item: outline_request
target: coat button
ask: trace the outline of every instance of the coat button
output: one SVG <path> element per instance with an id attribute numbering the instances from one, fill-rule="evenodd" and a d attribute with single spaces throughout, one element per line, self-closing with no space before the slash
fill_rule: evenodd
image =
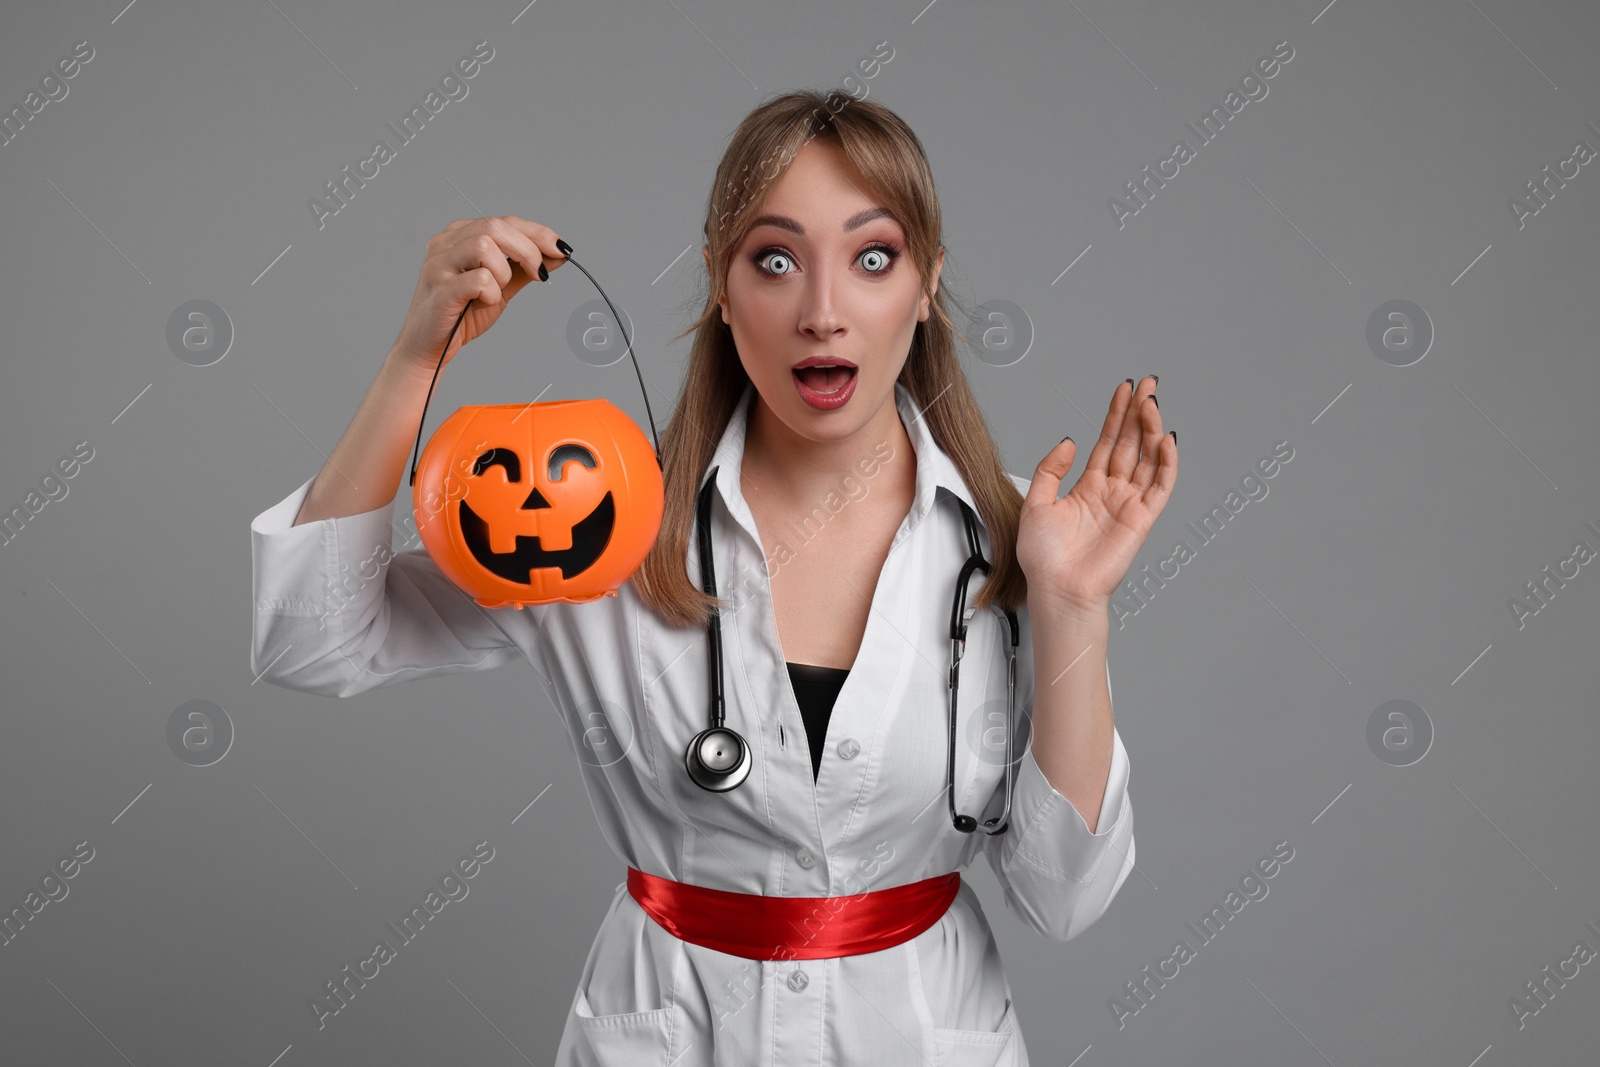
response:
<path id="1" fill-rule="evenodd" d="M 809 869 L 813 867 L 815 862 L 815 858 L 809 850 L 802 848 L 797 854 L 796 859 L 799 865 L 803 868 Z"/>
<path id="2" fill-rule="evenodd" d="M 853 738 L 845 738 L 837 745 L 837 750 L 840 757 L 847 760 L 855 758 L 859 754 L 861 747 L 859 743 Z"/>
<path id="3" fill-rule="evenodd" d="M 809 980 L 806 974 L 798 968 L 791 972 L 787 980 L 787 983 L 791 989 L 797 992 L 802 991 L 808 986 Z"/>

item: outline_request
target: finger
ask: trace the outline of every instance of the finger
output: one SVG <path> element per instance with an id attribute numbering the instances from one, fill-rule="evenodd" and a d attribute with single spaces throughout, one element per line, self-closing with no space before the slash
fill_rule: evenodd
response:
<path id="1" fill-rule="evenodd" d="M 462 232 L 460 239 L 440 254 L 441 268 L 452 273 L 465 272 L 480 268 L 487 269 L 502 288 L 512 280 L 512 269 L 511 264 L 496 241 L 486 233 L 473 233 L 468 230 Z"/>
<path id="2" fill-rule="evenodd" d="M 528 277 L 521 279 L 522 285 L 539 276 L 539 269 L 543 262 L 544 252 L 527 233 L 511 223 L 509 217 L 493 217 L 485 221 L 484 232 L 494 240 L 508 260 L 518 265 Z"/>
<path id="3" fill-rule="evenodd" d="M 1165 433 L 1161 437 L 1157 448 L 1158 460 L 1151 483 L 1145 490 L 1142 498 L 1150 510 L 1157 514 L 1164 508 L 1175 486 L 1178 464 L 1176 438 L 1174 433 Z"/>
<path id="4" fill-rule="evenodd" d="M 453 276 L 442 290 L 450 295 L 452 304 L 456 298 L 464 295 L 476 300 L 480 306 L 488 307 L 502 304 L 505 298 L 502 284 L 489 267 L 478 267 Z M 462 345 L 467 342 L 463 338 Z"/>
<path id="5" fill-rule="evenodd" d="M 1142 492 L 1153 482 L 1156 468 L 1159 461 L 1159 448 L 1164 434 L 1158 401 L 1153 392 L 1147 395 L 1149 401 L 1143 404 L 1140 413 L 1140 453 L 1136 464 L 1129 476 L 1129 482 Z"/>
<path id="6" fill-rule="evenodd" d="M 548 281 L 550 268 L 545 267 L 545 252 L 524 229 L 513 224 L 511 215 L 488 219 L 487 231 L 496 241 L 510 262 L 520 268 L 514 275 L 510 283 L 504 287 L 504 296 L 508 301 L 532 281 Z"/>
<path id="7" fill-rule="evenodd" d="M 1098 438 L 1087 459 L 1085 473 L 1092 471 L 1103 477 L 1108 476 L 1112 449 L 1116 442 L 1117 434 L 1123 420 L 1123 414 L 1129 405 L 1131 389 L 1125 394 L 1121 386 L 1132 381 L 1127 380 L 1116 387 Z"/>
<path id="8" fill-rule="evenodd" d="M 566 255 L 559 248 L 560 237 L 554 230 L 536 222 L 513 215 L 498 216 L 497 220 L 509 228 L 526 236 L 537 248 L 547 269 L 552 271 L 558 268 L 566 262 Z M 537 273 L 538 264 L 534 264 L 531 273 Z"/>
<path id="9" fill-rule="evenodd" d="M 1146 399 L 1154 389 L 1154 384 L 1148 375 L 1136 382 L 1118 429 L 1115 442 L 1110 451 L 1107 476 L 1113 478 L 1127 479 L 1132 475 L 1138 460 L 1140 440 L 1142 432 L 1142 409 L 1149 406 Z"/>
<path id="10" fill-rule="evenodd" d="M 1024 508 L 1050 504 L 1059 498 L 1061 483 L 1070 470 L 1075 457 L 1076 446 L 1069 436 L 1045 454 L 1037 466 L 1028 490 L 1024 497 Z"/>
<path id="11" fill-rule="evenodd" d="M 547 266 L 547 273 L 565 263 L 566 257 L 557 244 L 560 236 L 548 227 L 514 215 L 502 215 L 453 220 L 429 241 L 445 248 L 472 232 L 469 228 L 494 236 L 504 247 L 503 255 L 522 265 L 530 278 L 537 276 L 540 264 Z"/>

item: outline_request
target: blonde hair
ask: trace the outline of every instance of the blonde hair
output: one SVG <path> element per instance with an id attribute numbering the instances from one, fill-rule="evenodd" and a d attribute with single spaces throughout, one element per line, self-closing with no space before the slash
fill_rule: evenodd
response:
<path id="1" fill-rule="evenodd" d="M 921 142 L 900 117 L 882 104 L 835 91 L 799 90 L 761 104 L 741 122 L 717 168 L 703 230 L 709 253 L 709 288 L 699 318 L 673 340 L 694 332 L 689 362 L 670 422 L 661 442 L 665 497 L 663 520 L 654 546 L 630 580 L 641 601 L 672 627 L 706 626 L 712 608 L 731 610 L 727 593 L 714 600 L 690 579 L 687 563 L 698 491 L 716 446 L 750 380 L 743 368 L 730 330 L 718 312 L 732 259 L 769 189 L 804 145 L 815 138 L 838 145 L 905 229 L 908 257 L 929 287 L 941 247 L 942 217 L 932 176 Z M 997 604 L 1016 611 L 1026 598 L 1026 581 L 1014 551 L 1022 496 L 1010 478 L 959 361 L 954 338 L 960 335 L 950 315 L 948 289 L 942 285 L 930 301 L 930 318 L 918 323 L 899 379 L 923 412 L 928 429 L 964 479 L 990 538 L 990 575 L 968 605 L 982 612 Z"/>

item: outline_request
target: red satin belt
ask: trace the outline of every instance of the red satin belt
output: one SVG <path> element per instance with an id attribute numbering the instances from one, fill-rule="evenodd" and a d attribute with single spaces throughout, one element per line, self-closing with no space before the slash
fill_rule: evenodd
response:
<path id="1" fill-rule="evenodd" d="M 628 891 L 655 923 L 682 940 L 744 958 L 762 960 L 831 958 L 874 952 L 900 944 L 927 930 L 943 915 L 961 887 L 959 872 L 854 895 L 831 897 L 786 897 L 749 894 L 697 886 L 642 872 L 629 866 L 627 877 Z"/>

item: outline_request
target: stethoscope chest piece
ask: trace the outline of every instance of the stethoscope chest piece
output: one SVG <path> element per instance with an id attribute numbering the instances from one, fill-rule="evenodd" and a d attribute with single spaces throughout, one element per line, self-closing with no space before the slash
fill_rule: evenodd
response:
<path id="1" fill-rule="evenodd" d="M 693 781 L 702 788 L 714 792 L 724 792 L 739 786 L 747 778 L 753 763 L 750 747 L 738 733 L 726 727 L 714 726 L 696 734 L 686 749 L 685 761 L 688 774 Z"/>
<path id="2" fill-rule="evenodd" d="M 1008 701 L 1004 808 L 1000 814 L 980 824 L 975 817 L 955 811 L 955 757 L 959 686 L 959 667 L 967 638 L 966 603 L 969 580 L 976 571 L 988 574 L 991 568 L 981 551 L 977 519 L 972 507 L 960 499 L 970 555 L 959 573 L 951 617 L 952 660 L 948 676 L 948 736 L 946 790 L 952 823 L 958 832 L 971 834 L 980 828 L 990 836 L 1008 829 L 1015 768 L 1012 732 L 1015 723 L 1016 663 L 1020 632 L 1015 612 L 996 605 L 1009 624 Z M 747 780 L 753 761 L 750 745 L 740 734 L 725 725 L 725 700 L 722 685 L 722 656 L 720 612 L 713 607 L 708 624 L 711 726 L 693 736 L 685 751 L 685 765 L 692 782 L 711 792 L 728 792 Z M 702 587 L 714 599 L 717 595 L 710 537 L 710 509 L 718 468 L 712 468 L 699 493 L 696 517 Z"/>

